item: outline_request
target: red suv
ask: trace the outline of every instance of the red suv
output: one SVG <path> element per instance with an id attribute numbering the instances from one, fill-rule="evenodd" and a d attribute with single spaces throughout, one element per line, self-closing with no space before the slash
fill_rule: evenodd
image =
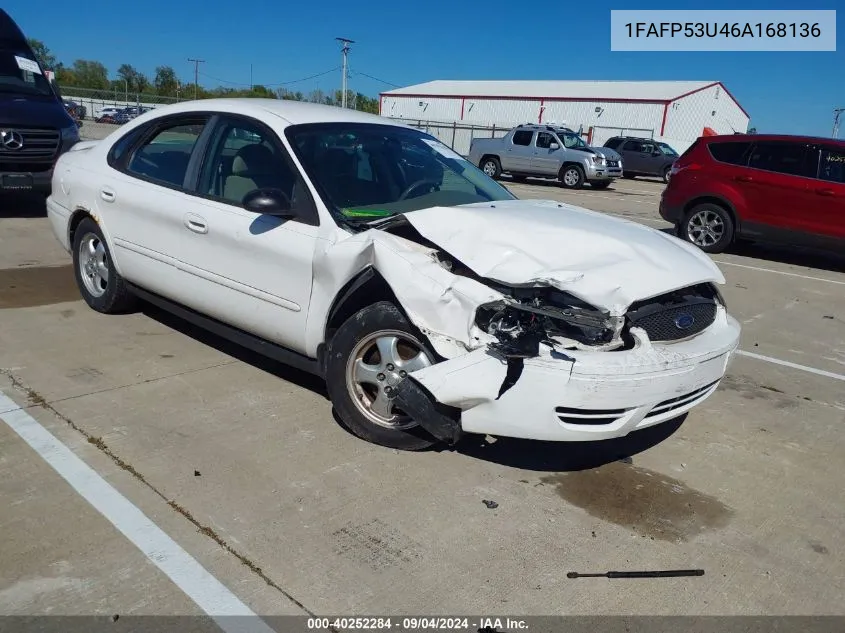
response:
<path id="1" fill-rule="evenodd" d="M 699 138 L 674 164 L 669 182 L 662 195 L 659 215 L 676 225 L 677 235 L 709 253 L 722 252 L 738 238 L 841 250 L 845 247 L 845 140 L 778 135 L 731 135 Z"/>

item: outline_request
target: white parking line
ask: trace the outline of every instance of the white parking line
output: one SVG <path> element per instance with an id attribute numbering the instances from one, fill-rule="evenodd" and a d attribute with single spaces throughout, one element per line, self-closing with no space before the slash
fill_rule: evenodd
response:
<path id="1" fill-rule="evenodd" d="M 845 375 L 827 371 L 775 358 L 741 350 L 737 350 L 735 354 L 763 361 L 772 363 L 791 368 L 838 380 L 845 381 Z"/>
<path id="2" fill-rule="evenodd" d="M 804 279 L 823 282 L 840 285 L 845 285 L 845 281 L 839 281 L 793 273 L 765 268 L 746 265 L 723 261 L 714 259 L 713 261 L 721 265 L 725 265 L 748 269 L 757 271 L 766 272 Z"/>
<path id="3" fill-rule="evenodd" d="M 203 611 L 213 619 L 227 633 L 273 633 L 272 629 L 226 587 L 137 508 L 30 415 L 0 391 L 0 418 L 87 501 L 134 545 Z"/>

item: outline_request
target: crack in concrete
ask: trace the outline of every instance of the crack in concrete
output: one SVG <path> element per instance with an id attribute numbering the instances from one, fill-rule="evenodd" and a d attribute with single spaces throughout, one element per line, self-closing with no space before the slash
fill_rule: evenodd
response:
<path id="1" fill-rule="evenodd" d="M 120 468 L 130 474 L 160 498 L 171 508 L 196 527 L 198 532 L 209 538 L 234 557 L 269 586 L 276 590 L 309 615 L 313 616 L 316 614 L 268 576 L 257 564 L 231 546 L 212 528 L 201 524 L 189 511 L 174 500 L 169 498 L 151 483 L 136 469 L 112 451 L 106 444 L 101 437 L 95 436 L 79 426 L 72 420 L 54 408 L 54 403 L 70 400 L 79 396 L 60 399 L 49 402 L 35 390 L 28 386 L 9 370 L 0 368 L 0 374 L 7 376 L 13 388 L 25 396 L 30 404 L 21 408 L 39 407 L 49 411 L 75 431 L 82 435 L 85 439 L 113 461 Z M 158 378 L 136 383 L 140 384 L 162 379 Z M 199 370 L 190 370 L 177 375 Z M 118 387 L 104 391 L 123 388 Z"/>

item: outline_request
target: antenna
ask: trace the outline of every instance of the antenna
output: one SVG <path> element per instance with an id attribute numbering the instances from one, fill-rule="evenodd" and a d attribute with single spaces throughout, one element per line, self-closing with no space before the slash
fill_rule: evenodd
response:
<path id="1" fill-rule="evenodd" d="M 355 43 L 353 40 L 336 36 L 336 40 L 342 43 L 342 97 L 341 95 L 342 108 L 347 108 L 347 95 L 348 73 L 348 61 L 347 63 L 348 54 L 351 49 L 349 45 Z"/>

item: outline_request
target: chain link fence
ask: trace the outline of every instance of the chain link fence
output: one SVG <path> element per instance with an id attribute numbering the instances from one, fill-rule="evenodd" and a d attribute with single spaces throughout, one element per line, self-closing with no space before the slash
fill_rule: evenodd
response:
<path id="1" fill-rule="evenodd" d="M 426 120 L 416 120 L 393 118 L 398 122 L 414 127 L 431 135 L 450 147 L 456 152 L 464 156 L 468 155 L 471 143 L 474 138 L 499 138 L 505 136 L 516 124 L 489 124 L 475 123 L 441 122 Z"/>
<path id="2" fill-rule="evenodd" d="M 124 123 L 151 109 L 189 99 L 187 97 L 181 98 L 165 97 L 154 94 L 131 92 L 127 89 L 103 90 L 62 86 L 60 92 L 68 110 L 80 123 L 80 137 L 86 140 L 96 140 L 104 138 Z"/>

